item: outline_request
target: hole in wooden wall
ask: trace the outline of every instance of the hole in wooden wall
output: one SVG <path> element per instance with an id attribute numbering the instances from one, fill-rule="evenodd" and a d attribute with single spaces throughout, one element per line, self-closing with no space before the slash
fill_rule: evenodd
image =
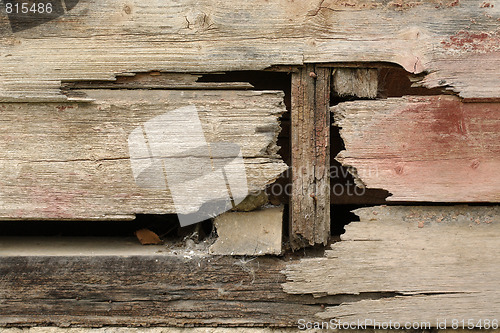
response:
<path id="1" fill-rule="evenodd" d="M 154 215 L 150 214 L 144 215 L 138 214 L 135 220 L 129 221 L 0 221 L 0 236 L 48 236 L 89 237 L 134 237 L 134 232 L 141 229 L 149 229 L 158 235 L 163 239 L 175 239 L 190 233 L 191 227 L 180 228 L 177 216 L 173 214 L 163 215 Z M 208 236 L 212 231 L 212 222 L 208 220 L 200 223 L 199 229 L 203 231 L 203 235 Z"/>
<path id="2" fill-rule="evenodd" d="M 354 221 L 359 221 L 359 217 L 351 212 L 354 210 L 363 207 L 358 205 L 331 205 L 331 234 L 334 238 L 341 235 L 345 233 L 345 226 Z"/>
<path id="3" fill-rule="evenodd" d="M 393 67 L 391 68 L 380 68 L 378 72 L 378 98 L 402 97 L 408 95 L 414 95 L 425 96 L 434 95 L 449 94 L 450 92 L 440 88 L 429 89 L 424 87 L 412 87 L 413 83 L 423 76 L 417 75 L 408 72 L 402 68 L 398 67 Z"/>

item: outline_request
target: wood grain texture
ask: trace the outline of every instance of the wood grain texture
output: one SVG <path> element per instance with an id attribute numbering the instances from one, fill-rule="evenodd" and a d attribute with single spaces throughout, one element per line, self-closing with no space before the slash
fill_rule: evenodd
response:
<path id="1" fill-rule="evenodd" d="M 330 184 L 329 173 L 330 147 L 329 143 L 330 135 L 330 118 L 329 113 L 330 69 L 309 65 L 302 68 L 300 72 L 292 74 L 291 140 L 292 152 L 291 158 L 292 172 L 292 191 L 290 209 L 290 232 L 292 248 L 298 248 L 318 244 L 326 244 L 329 238 L 330 230 Z"/>
<path id="2" fill-rule="evenodd" d="M 322 307 L 313 300 L 283 293 L 280 285 L 285 279 L 280 272 L 285 262 L 278 258 L 260 258 L 247 261 L 239 258 L 173 254 L 93 256 L 64 256 L 63 250 L 60 254 L 51 256 L 3 256 L 0 261 L 1 282 L 0 326 L 92 326 L 120 326 L 257 326 L 294 327 L 298 318 L 310 318 Z"/>
<path id="3" fill-rule="evenodd" d="M 378 87 L 378 70 L 370 68 L 335 68 L 333 71 L 333 91 L 338 95 L 342 97 L 345 96 L 354 96 L 362 98 L 373 98 L 377 97 Z"/>
<path id="4" fill-rule="evenodd" d="M 0 103 L 2 118 L 0 125 L 0 184 L 1 188 L 0 219 L 131 219 L 137 213 L 164 214 L 176 212 L 169 190 L 144 188 L 137 185 L 132 172 L 128 138 L 134 129 L 152 118 L 186 105 L 196 106 L 207 142 L 232 142 L 240 146 L 247 175 L 249 191 L 253 192 L 263 189 L 287 168 L 277 153 L 276 139 L 280 129 L 278 118 L 285 110 L 282 92 L 262 91 L 235 91 L 153 90 L 149 91 L 105 90 L 82 91 L 95 102 L 88 103 Z M 189 143 L 193 134 L 186 127 L 185 141 Z M 194 196 L 181 205 L 188 207 L 196 201 Z"/>
<path id="5" fill-rule="evenodd" d="M 213 90 L 226 89 L 230 90 L 243 89 L 250 89 L 254 88 L 250 83 L 246 82 L 197 82 L 203 75 L 173 73 L 150 72 L 148 73 L 136 73 L 124 76 L 118 76 L 115 81 L 105 81 L 69 82 L 63 84 L 63 90 L 78 89 L 176 89 L 180 90 L 185 89 Z M 67 94 L 72 92 L 66 92 Z"/>
<path id="6" fill-rule="evenodd" d="M 374 101 L 359 101 L 343 103 L 332 108 L 337 126 L 341 127 L 340 133 L 344 141 L 346 149 L 338 154 L 336 159 L 344 165 L 353 167 L 360 182 L 369 188 L 379 188 L 387 190 L 393 195 L 386 199 L 392 201 L 469 202 L 500 202 L 500 178 L 498 172 L 500 165 L 500 103 L 462 103 L 458 98 L 451 96 L 429 96 L 427 97 L 408 97 Z"/>
<path id="7" fill-rule="evenodd" d="M 287 281 L 284 285 L 284 291 L 294 294 L 310 294 L 320 296 L 343 294 L 364 294 L 379 293 L 379 299 L 363 300 L 342 304 L 336 307 L 328 307 L 325 312 L 317 314 L 320 319 L 336 318 L 345 321 L 372 319 L 381 322 L 396 322 L 403 323 L 430 322 L 435 326 L 437 320 L 447 320 L 449 328 L 453 319 L 497 319 L 500 312 L 500 294 L 498 290 L 498 270 L 500 260 L 497 254 L 500 243 L 500 208 L 496 206 L 485 207 L 475 206 L 417 207 L 405 206 L 378 206 L 354 211 L 360 218 L 360 222 L 352 222 L 347 226 L 341 242 L 333 244 L 331 250 L 327 250 L 324 258 L 303 259 L 299 264 L 291 264 L 286 268 Z"/>
<path id="8" fill-rule="evenodd" d="M 347 2 L 335 0 L 300 1 L 279 0 L 223 3 L 215 0 L 185 0 L 181 3 L 132 0 L 118 2 L 109 0 L 81 0 L 76 7 L 63 16 L 34 28 L 13 33 L 5 14 L 0 15 L 0 52 L 1 56 L 0 95 L 1 100 L 62 100 L 66 98 L 59 90 L 62 81 L 114 80 L 116 75 L 153 71 L 193 73 L 238 70 L 261 70 L 274 65 L 302 65 L 306 63 L 365 62 L 386 62 L 398 64 L 411 73 L 429 73 L 422 83 L 428 87 L 444 87 L 456 91 L 464 98 L 499 98 L 500 56 L 498 28 L 499 6 L 484 6 L 482 0 L 458 1 L 454 0 L 390 1 L 380 0 L 374 1 L 358 0 Z"/>

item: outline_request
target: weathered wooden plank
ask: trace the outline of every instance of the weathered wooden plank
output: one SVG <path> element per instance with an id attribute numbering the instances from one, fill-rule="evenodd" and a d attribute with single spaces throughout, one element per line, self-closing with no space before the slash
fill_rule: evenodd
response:
<path id="1" fill-rule="evenodd" d="M 145 187 L 135 180 L 131 162 L 140 163 L 143 159 L 130 151 L 129 137 L 134 130 L 148 121 L 173 110 L 190 105 L 197 107 L 205 141 L 210 142 L 227 142 L 237 144 L 241 150 L 249 191 L 254 192 L 263 189 L 287 168 L 277 153 L 276 139 L 280 128 L 278 118 L 285 110 L 282 92 L 260 91 L 238 91 L 214 90 L 210 91 L 178 90 L 131 91 L 123 90 L 89 90 L 83 92 L 96 101 L 92 103 L 6 103 L 0 104 L 2 119 L 0 123 L 0 182 L 1 186 L 0 219 L 104 219 L 131 218 L 138 213 L 164 214 L 177 212 L 170 193 L 171 187 L 166 189 Z M 185 132 L 181 126 L 178 141 L 169 145 L 166 141 L 158 158 L 167 157 L 179 150 L 179 144 L 188 146 L 198 135 L 191 130 L 192 122 L 183 120 L 184 114 L 179 112 L 178 119 L 185 122 Z M 178 204 L 190 211 L 198 206 L 198 196 L 203 190 L 203 183 L 192 188 L 198 190 L 190 199 Z M 145 175 L 164 183 L 164 174 L 147 169 Z M 182 176 L 186 169 L 174 171 L 173 179 Z M 167 129 L 170 123 L 160 124 Z M 155 138 L 148 136 L 150 143 Z"/>
<path id="2" fill-rule="evenodd" d="M 401 201 L 463 202 L 500 202 L 500 178 L 497 173 L 500 166 L 500 103 L 462 103 L 459 98 L 452 96 L 429 96 L 427 97 L 408 97 L 374 101 L 360 101 L 343 103 L 332 108 L 337 126 L 341 126 L 340 133 L 347 149 L 338 154 L 337 160 L 345 165 L 354 167 L 359 181 L 369 188 L 379 188 L 387 190 L 393 194 L 386 200 Z"/>
<path id="3" fill-rule="evenodd" d="M 201 75 L 174 73 L 148 72 L 150 73 L 139 73 L 123 76 L 118 76 L 115 81 L 98 81 L 76 82 L 63 83 L 63 90 L 68 89 L 214 89 L 227 89 L 231 90 L 242 89 L 250 89 L 254 88 L 249 82 L 197 82 Z"/>
<path id="4" fill-rule="evenodd" d="M 292 191 L 290 209 L 290 235 L 292 247 L 297 248 L 321 243 L 326 244 L 328 240 L 330 231 L 330 197 L 329 160 L 330 118 L 329 113 L 330 69 L 308 65 L 292 75 L 291 141 L 292 151 L 291 161 L 292 171 Z"/>
<path id="5" fill-rule="evenodd" d="M 378 70 L 373 68 L 335 68 L 333 71 L 333 91 L 340 96 L 354 96 L 362 98 L 373 98 L 377 97 L 378 87 Z"/>
<path id="6" fill-rule="evenodd" d="M 301 297 L 284 293 L 280 286 L 286 279 L 280 272 L 287 262 L 282 258 L 241 258 L 209 256 L 198 251 L 189 251 L 161 246 L 141 246 L 135 241 L 120 240 L 98 239 L 16 239 L 10 240 L 3 238 L 1 242 L 7 246 L 0 249 L 0 296 L 0 326 L 118 326 L 258 326 L 295 327 L 299 318 L 312 319 L 314 313 L 323 308 L 310 297 Z"/>
<path id="7" fill-rule="evenodd" d="M 27 30 L 12 32 L 7 15 L 2 14 L 0 19 L 2 67 L 0 85 L 1 100 L 19 100 L 64 99 L 59 90 L 61 81 L 114 80 L 116 75 L 149 71 L 182 72 L 207 72 L 237 70 L 259 70 L 275 65 L 301 65 L 306 63 L 361 62 L 382 62 L 398 64 L 413 73 L 429 72 L 423 83 L 429 87 L 447 87 L 467 98 L 496 98 L 500 96 L 499 80 L 500 56 L 498 30 L 499 6 L 483 6 L 484 0 L 459 1 L 453 0 L 391 1 L 379 0 L 375 1 L 355 0 L 348 3 L 334 0 L 300 1 L 279 0 L 223 3 L 213 0 L 185 0 L 181 3 L 130 0 L 125 5 L 107 0 L 97 3 L 82 0 L 66 14 Z"/>
<path id="8" fill-rule="evenodd" d="M 326 311 L 317 315 L 322 319 L 334 318 L 346 322 L 370 320 L 386 323 L 390 321 L 402 324 L 411 323 L 430 322 L 435 328 L 437 320 L 447 320 L 447 326 L 451 328 L 452 320 L 482 319 L 497 320 L 500 312 L 500 295 L 498 289 L 498 269 L 500 262 L 497 252 L 500 245 L 500 208 L 496 206 L 485 207 L 475 206 L 417 207 L 405 206 L 381 206 L 355 210 L 361 222 L 353 222 L 347 226 L 341 242 L 332 245 L 332 249 L 327 251 L 324 258 L 302 259 L 299 264 L 291 264 L 286 268 L 287 280 L 283 290 L 293 294 L 312 294 L 317 296 L 349 294 L 379 293 L 379 299 L 351 302 L 335 307 L 328 307 Z"/>

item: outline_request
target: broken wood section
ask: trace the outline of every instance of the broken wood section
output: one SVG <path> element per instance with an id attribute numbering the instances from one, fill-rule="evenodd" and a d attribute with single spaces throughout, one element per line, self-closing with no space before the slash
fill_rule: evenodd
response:
<path id="1" fill-rule="evenodd" d="M 286 268 L 287 281 L 283 289 L 290 294 L 307 294 L 323 297 L 344 294 L 365 295 L 366 299 L 327 308 L 316 315 L 324 321 L 333 318 L 346 322 L 373 320 L 383 323 L 410 323 L 431 323 L 434 328 L 437 322 L 446 321 L 449 328 L 454 320 L 498 320 L 500 311 L 500 293 L 498 289 L 498 270 L 500 258 L 497 254 L 500 246 L 500 206 L 448 206 L 442 207 L 380 206 L 355 210 L 361 221 L 348 224 L 341 241 L 332 245 L 323 258 L 302 259 L 299 264 L 293 263 Z"/>
<path id="2" fill-rule="evenodd" d="M 266 207 L 249 212 L 227 212 L 215 218 L 213 222 L 217 232 L 217 238 L 214 243 L 209 249 L 209 253 L 215 255 L 247 255 L 251 256 L 274 255 L 282 255 L 283 207 Z"/>
<path id="3" fill-rule="evenodd" d="M 292 148 L 292 192 L 290 208 L 290 239 L 293 248 L 299 248 L 310 245 L 321 244 L 326 245 L 330 232 L 330 187 L 329 170 L 330 148 L 330 117 L 329 113 L 330 79 L 331 69 L 307 65 L 298 72 L 292 74 L 291 144 Z"/>
<path id="4" fill-rule="evenodd" d="M 116 81 L 84 81 L 63 83 L 62 90 L 73 89 L 178 89 L 182 90 L 189 89 L 204 89 L 215 90 L 226 89 L 230 90 L 245 89 L 253 89 L 253 85 L 247 82 L 197 82 L 203 75 L 175 73 L 147 72 L 149 73 L 136 73 L 124 76 L 117 76 Z"/>
<path id="5" fill-rule="evenodd" d="M 232 143 L 240 148 L 249 193 L 258 192 L 274 181 L 287 167 L 278 154 L 276 142 L 280 128 L 278 119 L 285 110 L 282 92 L 277 91 L 181 90 L 82 90 L 94 103 L 0 103 L 3 120 L 0 125 L 0 181 L 2 192 L 0 219 L 7 220 L 31 219 L 35 220 L 54 219 L 62 220 L 133 219 L 135 214 L 176 214 L 180 208 L 195 212 L 203 202 L 202 190 L 214 191 L 203 181 L 185 187 L 194 191 L 189 200 L 174 204 L 171 193 L 171 184 L 165 184 L 165 176 L 170 176 L 155 161 L 160 161 L 209 158 L 202 153 L 192 149 L 186 156 L 180 154 L 200 141 Z M 212 160 L 233 153 L 222 146 L 217 152 L 212 151 Z M 185 178 L 186 169 L 178 168 L 169 173 L 174 179 Z M 195 108 L 199 122 L 187 117 L 186 107 Z M 171 133 L 174 122 L 178 136 L 163 141 L 164 132 Z M 169 120 L 158 124 L 164 115 L 168 115 Z M 196 133 L 196 122 L 201 124 L 200 133 Z M 142 128 L 137 138 L 130 135 Z M 192 167 L 192 175 L 202 176 Z M 150 132 L 145 126 L 146 121 L 152 126 Z"/>
<path id="6" fill-rule="evenodd" d="M 346 149 L 338 154 L 336 159 L 344 165 L 353 167 L 359 183 L 369 188 L 379 188 L 389 191 L 392 195 L 387 198 L 388 201 L 468 202 L 500 202 L 500 179 L 497 175 L 500 168 L 500 103 L 462 103 L 459 98 L 452 96 L 424 96 L 417 97 L 390 98 L 385 100 L 348 102 L 332 107 L 336 126 L 340 127 L 340 133 L 344 141 Z"/>

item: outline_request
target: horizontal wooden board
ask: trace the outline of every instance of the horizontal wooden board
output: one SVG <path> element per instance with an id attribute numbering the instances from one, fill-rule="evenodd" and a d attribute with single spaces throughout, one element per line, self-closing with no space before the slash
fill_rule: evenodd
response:
<path id="1" fill-rule="evenodd" d="M 419 323 L 430 322 L 434 328 L 438 320 L 447 322 L 447 326 L 451 328 L 452 320 L 500 320 L 500 294 L 498 288 L 498 270 L 500 260 L 497 254 L 500 243 L 500 207 L 460 206 L 428 206 L 424 207 L 400 206 L 379 206 L 354 210 L 360 218 L 360 222 L 352 222 L 346 226 L 346 232 L 341 241 L 332 245 L 323 258 L 302 259 L 300 263 L 293 263 L 286 268 L 287 280 L 283 289 L 290 294 L 311 294 L 321 298 L 327 295 L 349 294 L 366 295 L 378 293 L 379 299 L 366 299 L 330 307 L 317 316 L 323 320 L 334 318 L 346 322 L 373 320 L 382 323 Z"/>
<path id="2" fill-rule="evenodd" d="M 6 13 L 0 14 L 0 52 L 2 63 L 0 74 L 0 100 L 61 100 L 66 98 L 59 90 L 62 81 L 114 80 L 116 75 L 152 71 L 175 72 L 208 72 L 238 70 L 260 70 L 275 65 L 301 65 L 306 63 L 361 62 L 375 62 L 396 63 L 412 73 L 430 73 L 423 81 L 424 86 L 449 88 L 468 98 L 500 98 L 500 56 L 498 26 L 500 15 L 499 6 L 485 6 L 483 0 L 459 1 L 455 0 L 387 1 L 356 0 L 347 2 L 334 0 L 300 1 L 280 0 L 224 2 L 213 0 L 185 0 L 181 2 L 166 2 L 131 0 L 125 2 L 80 0 L 76 6 L 63 15 L 30 29 L 12 32 Z"/>
<path id="3" fill-rule="evenodd" d="M 119 76 L 113 81 L 87 81 L 69 82 L 62 85 L 67 95 L 70 95 L 72 89 L 185 89 L 192 89 L 211 90 L 226 89 L 230 90 L 243 89 L 250 89 L 254 88 L 249 82 L 198 82 L 202 75 L 171 73 L 150 72 L 148 73 L 136 73 L 124 76 Z"/>
<path id="4" fill-rule="evenodd" d="M 288 295 L 281 290 L 280 283 L 284 281 L 284 276 L 279 272 L 285 262 L 281 259 L 263 258 L 248 261 L 230 257 L 215 257 L 185 252 L 175 254 L 155 253 L 159 247 L 149 253 L 137 254 L 131 245 L 126 249 L 122 246 L 117 247 L 127 255 L 120 255 L 118 251 L 106 251 L 115 255 L 81 255 L 65 256 L 64 248 L 59 246 L 59 255 L 44 255 L 43 248 L 38 256 L 34 253 L 30 256 L 2 256 L 0 261 L 1 283 L 0 326 L 13 325 L 29 326 L 38 325 L 63 326 L 75 325 L 82 326 L 157 326 L 161 325 L 176 326 L 190 325 L 195 326 L 293 326 L 298 317 L 312 317 L 313 312 L 319 310 L 321 305 L 305 305 L 299 303 L 300 297 Z M 94 242 L 92 251 L 99 252 L 99 242 Z M 88 251 L 86 246 L 80 253 Z"/>
<path id="5" fill-rule="evenodd" d="M 87 103 L 0 103 L 1 118 L 0 125 L 0 186 L 1 190 L 0 219 L 131 219 L 136 214 L 164 214 L 176 212 L 169 190 L 145 188 L 135 181 L 132 169 L 128 139 L 133 130 L 151 119 L 181 107 L 191 105 L 197 107 L 206 142 L 227 142 L 236 144 L 240 147 L 246 171 L 249 191 L 254 192 L 263 189 L 287 168 L 277 153 L 276 139 L 280 129 L 278 118 L 285 110 L 282 92 L 267 91 L 185 90 L 153 90 L 149 91 L 129 90 L 90 90 L 80 91 L 95 102 Z M 182 142 L 190 142 L 195 136 L 187 127 Z M 196 202 L 197 193 L 181 204 L 188 208 Z"/>
<path id="6" fill-rule="evenodd" d="M 0 242 L 0 296 L 0 327 L 9 326 L 86 326 L 90 327 L 113 326 L 142 327 L 146 326 L 181 327 L 185 326 L 296 327 L 299 319 L 314 320 L 314 313 L 324 311 L 324 302 L 343 302 L 356 297 L 342 296 L 329 300 L 284 293 L 280 284 L 285 283 L 285 275 L 281 273 L 288 262 L 297 260 L 297 255 L 282 257 L 247 257 L 211 256 L 199 249 L 183 248 L 170 243 L 163 245 L 142 246 L 136 239 L 120 238 L 46 238 L 1 237 Z"/>
<path id="7" fill-rule="evenodd" d="M 340 132 L 345 144 L 346 149 L 338 154 L 336 159 L 344 165 L 353 167 L 358 181 L 368 188 L 378 188 L 386 190 L 393 194 L 386 199 L 392 201 L 469 202 L 500 202 L 500 178 L 498 172 L 500 165 L 500 103 L 462 103 L 459 98 L 452 96 L 417 97 L 391 98 L 384 100 L 346 102 L 332 108 L 337 126 L 341 127 Z"/>

